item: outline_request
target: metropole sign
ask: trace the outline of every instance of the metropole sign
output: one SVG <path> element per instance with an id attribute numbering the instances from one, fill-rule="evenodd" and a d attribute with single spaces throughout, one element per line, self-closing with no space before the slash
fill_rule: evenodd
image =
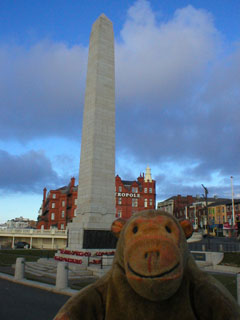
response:
<path id="1" fill-rule="evenodd" d="M 140 194 L 138 193 L 127 193 L 121 192 L 123 193 L 119 192 L 117 192 L 116 191 L 115 196 L 122 197 L 138 198 L 140 198 Z"/>

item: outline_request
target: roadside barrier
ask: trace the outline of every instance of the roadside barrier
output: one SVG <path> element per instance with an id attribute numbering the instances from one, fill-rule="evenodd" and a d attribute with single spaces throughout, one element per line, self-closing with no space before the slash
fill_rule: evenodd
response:
<path id="1" fill-rule="evenodd" d="M 24 279 L 25 271 L 25 258 L 20 257 L 16 259 L 16 262 L 15 271 L 14 277 L 16 280 L 20 280 Z"/>
<path id="2" fill-rule="evenodd" d="M 236 279 L 237 283 L 237 301 L 239 306 L 240 304 L 240 273 L 238 273 L 237 276 L 237 281 Z"/>
<path id="3" fill-rule="evenodd" d="M 68 286 L 68 263 L 66 262 L 58 262 L 57 267 L 56 284 L 56 289 L 61 290 L 66 289 Z"/>

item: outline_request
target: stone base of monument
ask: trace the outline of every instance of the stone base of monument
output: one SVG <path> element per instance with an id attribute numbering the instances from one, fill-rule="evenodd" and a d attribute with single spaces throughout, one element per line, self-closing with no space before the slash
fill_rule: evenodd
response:
<path id="1" fill-rule="evenodd" d="M 111 225 L 114 219 L 114 214 L 104 214 L 106 215 L 99 214 L 98 216 L 93 214 L 89 215 L 87 214 L 83 215 L 79 214 L 76 218 L 73 219 L 73 222 L 68 224 L 68 240 L 67 247 L 71 250 L 76 250 L 80 251 L 83 249 L 116 249 L 117 240 L 110 230 L 111 229 Z"/>

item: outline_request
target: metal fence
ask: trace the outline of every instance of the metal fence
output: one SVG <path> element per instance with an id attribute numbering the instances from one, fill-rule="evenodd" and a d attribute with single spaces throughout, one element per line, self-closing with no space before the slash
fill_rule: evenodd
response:
<path id="1" fill-rule="evenodd" d="M 219 243 L 209 242 L 205 241 L 207 242 L 197 242 L 189 243 L 188 246 L 191 252 L 192 251 L 203 251 L 222 252 L 240 252 L 240 243 L 235 243 L 229 242 L 231 243 L 225 242 Z"/>
<path id="2" fill-rule="evenodd" d="M 59 235 L 67 235 L 67 230 L 59 230 L 54 228 L 52 229 L 46 229 L 48 230 L 40 229 L 0 229 L 0 235 L 5 236 L 6 234 L 17 235 L 21 235 L 25 234 L 30 235 L 50 235 L 54 234 Z"/>

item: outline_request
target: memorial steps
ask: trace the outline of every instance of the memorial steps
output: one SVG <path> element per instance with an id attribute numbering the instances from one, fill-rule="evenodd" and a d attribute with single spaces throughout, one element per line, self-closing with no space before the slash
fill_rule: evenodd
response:
<path id="1" fill-rule="evenodd" d="M 25 262 L 25 272 L 31 275 L 37 276 L 40 277 L 46 277 L 54 279 L 56 279 L 57 268 L 57 264 L 58 262 L 53 259 L 41 258 L 38 261 L 34 262 Z M 97 280 L 98 276 L 94 275 L 99 268 L 93 268 L 96 270 L 89 270 L 88 267 L 84 266 L 77 266 L 77 268 L 71 264 L 69 264 L 68 275 L 69 280 L 73 280 L 83 278 L 87 278 L 90 280 Z M 14 270 L 15 269 L 15 265 L 13 265 Z M 92 266 L 91 269 L 93 269 Z"/>

